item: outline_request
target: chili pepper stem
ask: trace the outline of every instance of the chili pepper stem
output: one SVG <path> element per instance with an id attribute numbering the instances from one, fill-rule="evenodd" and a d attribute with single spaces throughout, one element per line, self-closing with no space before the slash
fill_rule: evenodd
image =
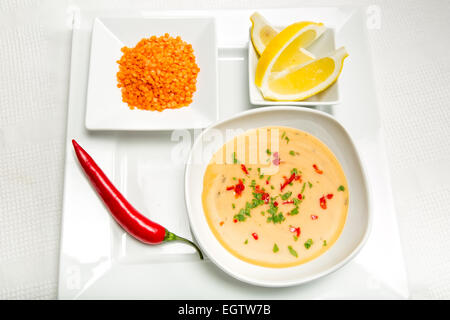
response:
<path id="1" fill-rule="evenodd" d="M 175 240 L 182 241 L 190 245 L 195 248 L 199 255 L 201 260 L 203 260 L 203 255 L 199 247 L 193 242 L 189 240 L 182 237 L 180 237 L 173 233 L 167 230 L 166 229 L 165 239 L 164 237 L 164 242 L 173 241 Z"/>

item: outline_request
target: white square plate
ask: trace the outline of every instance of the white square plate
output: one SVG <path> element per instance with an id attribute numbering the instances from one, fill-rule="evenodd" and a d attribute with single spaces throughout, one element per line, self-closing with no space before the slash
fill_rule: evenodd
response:
<path id="1" fill-rule="evenodd" d="M 255 105 L 285 105 L 316 106 L 334 105 L 340 103 L 339 94 L 339 86 L 338 84 L 339 80 L 325 90 L 307 99 L 300 101 L 272 101 L 264 99 L 260 91 L 255 84 L 255 72 L 258 61 L 258 57 L 250 39 L 248 46 L 248 56 L 249 88 L 250 102 Z M 331 53 L 335 50 L 335 34 L 334 29 L 328 27 L 326 31 L 310 46 L 306 49 L 317 57 L 325 56 Z M 276 27 L 279 31 L 284 28 Z"/>
<path id="2" fill-rule="evenodd" d="M 217 91 L 217 52 L 215 26 L 215 20 L 209 17 L 193 18 L 96 18 L 94 24 L 92 38 L 86 113 L 86 128 L 90 130 L 167 130 L 193 128 L 204 128 L 218 119 Z M 117 86 L 116 76 L 118 69 L 117 61 L 122 55 L 121 49 L 123 46 L 134 47 L 140 39 L 155 35 L 160 36 L 167 33 L 174 37 L 179 36 L 185 41 L 192 44 L 197 63 L 200 69 L 197 80 L 197 90 L 194 94 L 193 101 L 189 106 L 178 109 L 169 109 L 162 112 L 135 109 L 131 110 L 126 103 L 122 102 L 121 91 Z"/>

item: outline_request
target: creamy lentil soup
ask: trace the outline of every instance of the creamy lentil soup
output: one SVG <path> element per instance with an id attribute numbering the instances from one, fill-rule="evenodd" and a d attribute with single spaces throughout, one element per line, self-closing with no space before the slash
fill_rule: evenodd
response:
<path id="1" fill-rule="evenodd" d="M 265 127 L 248 131 L 227 142 L 215 153 L 207 167 L 203 183 L 202 203 L 208 224 L 218 241 L 230 252 L 237 257 L 249 263 L 267 267 L 287 267 L 301 264 L 320 256 L 335 243 L 342 231 L 346 220 L 349 200 L 347 182 L 340 164 L 329 148 L 317 138 L 305 132 L 287 127 Z"/>

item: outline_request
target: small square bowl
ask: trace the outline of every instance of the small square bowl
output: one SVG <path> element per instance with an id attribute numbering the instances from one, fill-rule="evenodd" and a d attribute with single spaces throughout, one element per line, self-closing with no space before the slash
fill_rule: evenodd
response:
<path id="1" fill-rule="evenodd" d="M 88 130 L 166 130 L 200 128 L 205 128 L 217 120 L 218 116 L 217 87 L 217 52 L 215 22 L 214 18 L 209 17 L 137 18 L 106 18 L 96 18 L 93 27 L 85 125 Z M 179 36 L 193 47 L 197 65 L 201 68 L 197 78 L 197 89 L 193 97 L 193 101 L 189 106 L 176 109 L 168 109 L 161 112 L 136 109 L 132 110 L 122 100 L 121 89 L 117 88 L 117 80 L 116 75 L 119 69 L 117 62 L 122 55 L 121 48 L 125 46 L 133 47 L 143 38 L 148 38 L 154 35 L 160 36 L 166 33 L 173 37 Z"/>
<path id="2" fill-rule="evenodd" d="M 249 94 L 251 104 L 256 105 L 287 105 L 285 104 L 303 106 L 317 106 L 334 105 L 340 103 L 338 81 L 325 90 L 307 99 L 300 101 L 273 101 L 264 99 L 259 89 L 255 84 L 255 71 L 259 59 L 251 41 L 249 39 L 248 50 Z M 306 49 L 318 57 L 325 56 L 331 53 L 335 50 L 335 41 L 334 30 L 328 27 L 327 30 L 310 46 Z M 284 28 L 276 28 L 280 31 Z"/>

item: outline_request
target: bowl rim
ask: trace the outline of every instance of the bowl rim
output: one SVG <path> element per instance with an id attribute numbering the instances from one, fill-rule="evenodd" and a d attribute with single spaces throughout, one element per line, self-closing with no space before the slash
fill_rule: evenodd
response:
<path id="1" fill-rule="evenodd" d="M 197 136 L 190 150 L 185 168 L 185 177 L 184 189 L 185 203 L 189 220 L 190 228 L 196 241 L 202 250 L 213 263 L 220 269 L 234 278 L 253 285 L 264 287 L 288 287 L 307 283 L 320 278 L 337 271 L 353 259 L 360 251 L 366 243 L 371 232 L 372 228 L 373 219 L 371 193 L 371 187 L 368 183 L 368 175 L 357 148 L 351 136 L 342 124 L 336 119 L 330 115 L 322 111 L 296 106 L 280 106 L 268 106 L 255 109 L 251 109 L 234 115 L 228 118 L 216 122 L 203 130 L 201 134 Z M 346 134 L 352 148 L 354 149 L 356 157 L 360 165 L 362 177 L 366 187 L 365 194 L 367 201 L 367 223 L 365 227 L 364 235 L 355 248 L 345 258 L 329 268 L 312 276 L 286 281 L 267 281 L 255 280 L 232 272 L 228 267 L 224 266 L 220 263 L 207 251 L 199 240 L 198 233 L 192 222 L 192 208 L 191 199 L 188 186 L 188 180 L 191 170 L 191 162 L 194 150 L 196 146 L 207 132 L 215 127 L 248 115 L 270 112 L 273 111 L 288 111 L 312 113 L 327 118 L 336 124 Z"/>

